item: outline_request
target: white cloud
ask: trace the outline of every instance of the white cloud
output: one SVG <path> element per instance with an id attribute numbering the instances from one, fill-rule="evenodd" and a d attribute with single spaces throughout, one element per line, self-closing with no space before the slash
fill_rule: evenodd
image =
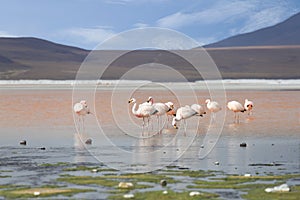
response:
<path id="1" fill-rule="evenodd" d="M 206 9 L 202 11 L 189 13 L 179 12 L 173 14 L 162 18 L 157 21 L 157 25 L 161 27 L 174 28 L 180 28 L 180 27 L 192 25 L 196 23 L 203 24 L 209 24 L 218 23 L 231 18 L 243 15 L 252 8 L 254 7 L 253 2 L 241 1 L 220 1 L 213 6 L 213 7 Z"/>
<path id="2" fill-rule="evenodd" d="M 151 2 L 158 3 L 162 3 L 166 1 L 170 1 L 168 0 L 105 0 L 106 3 L 113 4 L 117 4 L 124 5 L 130 3 L 147 3 Z"/>
<path id="3" fill-rule="evenodd" d="M 5 31 L 0 31 L 0 37 L 19 37 L 19 36 L 11 34 Z"/>
<path id="4" fill-rule="evenodd" d="M 98 27 L 94 28 L 74 28 L 65 30 L 60 33 L 60 35 L 62 35 L 70 39 L 71 39 L 77 43 L 88 44 L 96 46 L 96 45 L 113 36 L 116 33 L 110 28 L 112 27 Z"/>
<path id="5" fill-rule="evenodd" d="M 138 28 L 143 28 L 148 27 L 148 24 L 142 23 L 137 23 L 132 26 Z"/>
<path id="6" fill-rule="evenodd" d="M 274 7 L 265 9 L 260 11 L 260 12 L 255 13 L 251 16 L 249 18 L 241 29 L 236 32 L 238 33 L 245 33 L 260 29 L 266 27 L 274 25 L 284 20 L 287 16 L 288 11 L 286 7 L 278 6 L 279 7 Z"/>

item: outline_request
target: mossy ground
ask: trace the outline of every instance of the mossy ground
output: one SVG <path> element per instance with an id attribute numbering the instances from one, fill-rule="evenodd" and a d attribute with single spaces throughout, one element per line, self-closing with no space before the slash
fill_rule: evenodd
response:
<path id="1" fill-rule="evenodd" d="M 46 197 L 60 195 L 67 196 L 71 196 L 78 193 L 89 192 L 94 191 L 90 189 L 81 189 L 71 188 L 51 187 L 41 187 L 39 188 L 18 188 L 14 189 L 0 190 L 0 196 L 2 196 L 8 198 L 14 198 L 12 199 L 19 198 L 31 198 L 36 197 L 34 194 L 34 192 L 40 192 L 40 195 L 37 196 L 42 197 Z"/>
<path id="2" fill-rule="evenodd" d="M 100 166 L 99 167 L 91 166 L 75 166 L 70 163 L 60 163 L 52 164 L 42 164 L 41 167 L 59 167 L 61 172 L 60 177 L 54 180 L 55 182 L 53 187 L 48 185 L 37 188 L 28 187 L 17 185 L 0 185 L 0 196 L 7 198 L 31 198 L 35 197 L 33 193 L 36 191 L 40 192 L 40 197 L 48 197 L 60 195 L 69 196 L 79 193 L 91 191 L 97 191 L 100 187 L 102 192 L 105 190 L 110 199 L 123 199 L 123 195 L 130 192 L 134 194 L 136 199 L 154 199 L 159 198 L 160 200 L 169 199 L 219 199 L 218 190 L 232 189 L 238 192 L 242 192 L 241 198 L 248 199 L 297 199 L 300 194 L 300 185 L 292 186 L 291 192 L 281 193 L 267 193 L 263 190 L 268 187 L 272 187 L 277 186 L 291 179 L 300 178 L 300 174 L 293 174 L 279 175 L 269 174 L 258 176 L 251 176 L 249 177 L 237 175 L 227 175 L 222 172 L 216 171 L 188 170 L 189 169 L 168 168 L 165 170 L 156 171 L 151 173 L 137 174 L 121 174 L 118 171 Z M 95 173 L 88 176 L 76 176 L 71 172 L 78 171 L 91 171 L 95 169 L 99 173 Z M 123 189 L 118 188 L 119 182 L 132 182 L 134 187 Z M 188 191 L 193 190 L 201 192 L 201 196 L 190 197 Z M 160 186 L 160 181 L 163 179 L 167 181 L 167 187 Z M 88 189 L 71 188 L 74 184 Z M 168 190 L 168 194 L 163 194 L 162 190 Z M 177 184 L 181 184 L 180 190 L 177 190 Z M 210 191 L 211 188 L 213 193 L 206 193 L 202 191 Z M 9 176 L 3 173 L 4 178 Z M 64 185 L 63 188 L 55 185 Z M 186 184 L 191 183 L 184 187 L 182 184 Z M 112 172 L 110 173 L 102 173 L 100 172 Z"/>

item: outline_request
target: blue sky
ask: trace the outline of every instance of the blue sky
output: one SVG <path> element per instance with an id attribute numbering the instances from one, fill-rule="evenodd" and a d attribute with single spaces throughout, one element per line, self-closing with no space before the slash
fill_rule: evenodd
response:
<path id="1" fill-rule="evenodd" d="M 93 49 L 97 44 L 110 37 L 121 32 L 140 27 L 160 27 L 173 29 L 189 36 L 196 40 L 201 44 L 208 44 L 234 35 L 253 31 L 265 27 L 273 25 L 286 19 L 296 13 L 300 11 L 300 0 L 217 0 L 213 1 L 197 0 L 0 0 L 0 37 L 15 37 L 28 36 L 41 38 L 60 43 L 89 49 Z"/>

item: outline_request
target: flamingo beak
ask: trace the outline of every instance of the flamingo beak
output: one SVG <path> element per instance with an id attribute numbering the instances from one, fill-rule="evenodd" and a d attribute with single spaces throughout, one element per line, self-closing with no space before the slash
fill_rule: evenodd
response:
<path id="1" fill-rule="evenodd" d="M 129 100 L 128 103 L 131 103 L 132 101 L 133 100 Z"/>
<path id="2" fill-rule="evenodd" d="M 172 126 L 176 129 L 177 129 L 179 128 L 175 125 Z"/>

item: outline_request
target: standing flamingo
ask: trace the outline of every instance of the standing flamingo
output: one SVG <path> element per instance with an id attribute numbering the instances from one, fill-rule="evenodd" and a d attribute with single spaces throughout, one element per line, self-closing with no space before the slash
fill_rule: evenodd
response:
<path id="1" fill-rule="evenodd" d="M 192 106 L 187 105 L 183 107 L 178 108 L 175 116 L 172 121 L 172 124 L 174 128 L 178 129 L 177 124 L 176 126 L 176 121 L 184 120 L 184 126 L 185 132 L 183 133 L 186 133 L 186 127 L 187 127 L 186 123 L 186 119 L 190 118 L 191 117 L 196 115 L 201 116 L 203 116 L 203 114 L 207 114 L 206 113 L 201 105 L 197 104 L 193 104 Z"/>
<path id="2" fill-rule="evenodd" d="M 245 99 L 244 108 L 248 111 L 248 115 L 251 115 L 252 114 L 252 110 L 254 105 L 252 101 L 250 101 L 247 99 Z"/>
<path id="3" fill-rule="evenodd" d="M 166 103 L 154 103 L 153 106 L 158 112 L 155 115 L 157 116 L 158 124 L 158 130 L 159 128 L 158 133 L 160 133 L 161 132 L 160 127 L 160 118 L 162 115 L 166 115 L 166 113 L 170 111 L 174 108 L 174 104 L 172 102 L 168 102 Z"/>
<path id="4" fill-rule="evenodd" d="M 136 100 L 135 98 L 131 98 L 128 102 L 129 103 L 134 103 L 134 104 L 132 108 L 132 112 L 135 116 L 139 118 L 143 118 L 142 130 L 142 134 L 144 133 L 145 119 L 146 117 L 148 121 L 148 127 L 149 129 L 149 124 L 150 116 L 153 115 L 158 112 L 152 105 L 146 105 L 140 104 L 138 109 L 136 111 Z"/>
<path id="5" fill-rule="evenodd" d="M 167 117 L 167 121 L 168 119 L 167 124 L 167 129 L 170 122 L 171 119 L 172 121 L 172 118 L 176 116 L 177 107 L 176 109 L 173 105 L 173 109 L 172 109 L 166 113 Z"/>
<path id="6" fill-rule="evenodd" d="M 229 110 L 233 111 L 235 115 L 235 122 L 238 123 L 239 123 L 239 115 L 236 113 L 241 112 L 242 112 L 242 113 L 246 111 L 246 110 L 242 105 L 242 104 L 236 101 L 231 101 L 229 102 L 228 102 L 227 106 Z"/>
<path id="7" fill-rule="evenodd" d="M 218 102 L 214 101 L 212 101 L 209 99 L 208 98 L 205 102 L 207 105 L 208 111 L 209 109 L 212 114 L 212 121 L 215 121 L 216 113 L 222 109 Z"/>
<path id="8" fill-rule="evenodd" d="M 82 128 L 83 133 L 85 131 L 84 118 L 87 114 L 93 114 L 90 111 L 86 100 L 81 100 L 80 102 L 75 104 L 73 108 L 74 112 L 77 114 L 79 123 L 79 132 Z"/>

